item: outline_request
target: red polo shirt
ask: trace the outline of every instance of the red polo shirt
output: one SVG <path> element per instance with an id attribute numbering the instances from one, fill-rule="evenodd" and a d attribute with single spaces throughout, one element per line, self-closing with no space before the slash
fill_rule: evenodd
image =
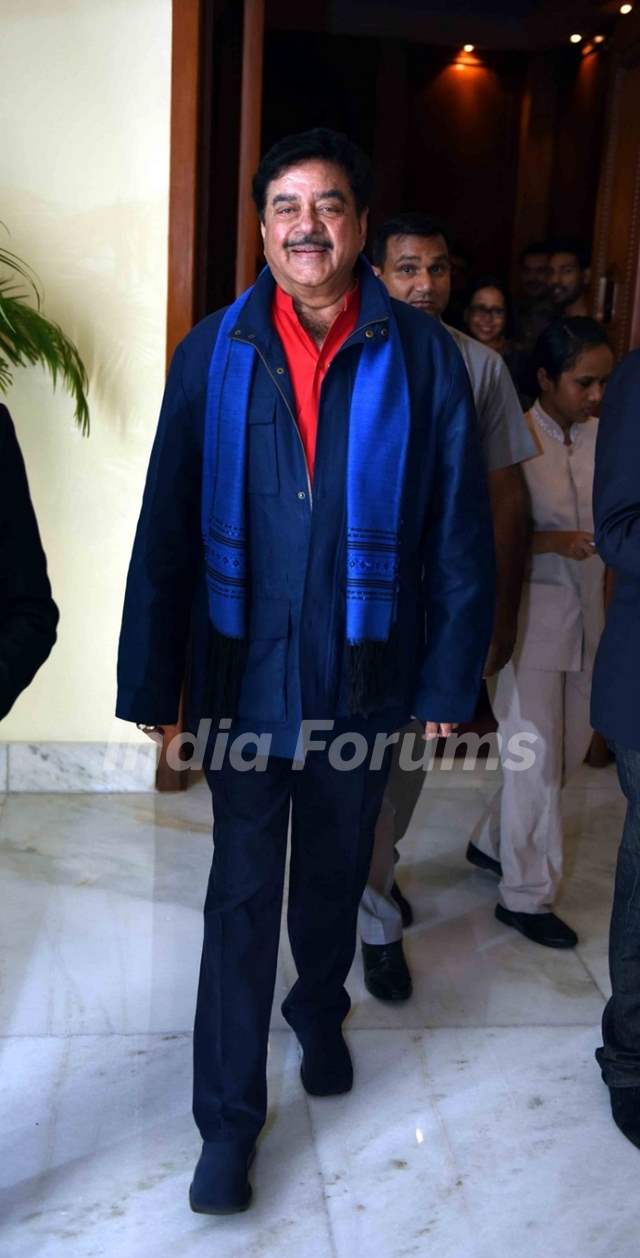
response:
<path id="1" fill-rule="evenodd" d="M 336 353 L 355 329 L 360 305 L 359 288 L 357 284 L 345 297 L 343 306 L 330 328 L 321 347 L 317 346 L 300 321 L 294 309 L 293 298 L 276 285 L 272 313 L 274 325 L 282 343 L 290 374 L 296 407 L 298 425 L 306 456 L 310 477 L 313 478 L 320 395 L 323 380 Z"/>

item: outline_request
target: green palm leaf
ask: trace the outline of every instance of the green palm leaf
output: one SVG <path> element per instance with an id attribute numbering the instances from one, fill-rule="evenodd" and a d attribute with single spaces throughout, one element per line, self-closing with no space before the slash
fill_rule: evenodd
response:
<path id="1" fill-rule="evenodd" d="M 24 263 L 6 250 L 0 249 L 0 263 L 14 274 L 0 281 L 0 392 L 6 392 L 13 380 L 13 367 L 39 363 L 49 371 L 54 387 L 60 377 L 75 403 L 74 417 L 84 436 L 89 434 L 89 411 L 87 399 L 88 377 L 77 347 L 65 334 L 59 326 L 46 318 L 40 311 L 41 297 L 36 277 Z M 26 282 L 28 290 L 14 281 L 16 275 Z M 27 303 L 35 300 L 35 308 Z"/>

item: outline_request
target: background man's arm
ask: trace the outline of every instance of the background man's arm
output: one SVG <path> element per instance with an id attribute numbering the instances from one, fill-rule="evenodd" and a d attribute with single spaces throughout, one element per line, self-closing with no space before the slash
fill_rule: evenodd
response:
<path id="1" fill-rule="evenodd" d="M 488 492 L 473 401 L 462 360 L 451 361 L 451 386 L 438 416 L 439 437 L 433 499 L 430 506 L 424 540 L 424 585 L 426 609 L 426 644 L 414 708 L 417 717 L 426 723 L 455 723 L 472 719 L 474 713 L 493 621 L 495 590 L 495 572 L 493 536 Z"/>
<path id="2" fill-rule="evenodd" d="M 497 582 L 495 614 L 492 639 L 485 667 L 485 676 L 491 676 L 505 666 L 512 654 L 517 637 L 518 612 L 531 532 L 527 495 L 520 464 L 489 471 L 488 478 L 496 557 Z"/>

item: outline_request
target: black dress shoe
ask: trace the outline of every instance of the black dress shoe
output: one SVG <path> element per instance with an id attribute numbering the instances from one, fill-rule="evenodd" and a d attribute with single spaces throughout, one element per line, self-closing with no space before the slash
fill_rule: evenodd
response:
<path id="1" fill-rule="evenodd" d="M 189 1190 L 190 1207 L 194 1212 L 212 1215 L 227 1215 L 245 1211 L 251 1203 L 252 1189 L 248 1179 L 248 1173 L 255 1156 L 255 1145 L 238 1144 L 230 1142 L 205 1142 Z"/>
<path id="2" fill-rule="evenodd" d="M 546 947 L 561 949 L 569 949 L 576 946 L 578 942 L 578 936 L 570 927 L 554 914 L 550 912 L 538 914 L 515 912 L 509 910 L 498 904 L 495 910 L 495 916 L 500 922 L 517 930 L 532 941 Z"/>
<path id="3" fill-rule="evenodd" d="M 394 880 L 390 893 L 390 895 L 399 909 L 401 914 L 402 924 L 403 928 L 407 929 L 413 924 L 414 918 L 413 910 L 411 905 L 401 891 L 397 883 Z"/>
<path id="4" fill-rule="evenodd" d="M 389 944 L 377 945 L 362 943 L 362 950 L 365 987 L 374 997 L 382 1001 L 393 1002 L 406 1001 L 412 994 L 412 980 L 404 955 L 401 940 Z"/>
<path id="5" fill-rule="evenodd" d="M 640 1086 L 631 1086 L 629 1087 L 610 1087 L 610 1093 L 612 1114 L 614 1121 L 620 1130 L 631 1143 L 640 1149 Z"/>
<path id="6" fill-rule="evenodd" d="M 498 878 L 502 879 L 502 867 L 500 862 L 489 856 L 470 841 L 468 844 L 466 852 L 466 859 L 477 868 L 494 873 Z"/>
<path id="7" fill-rule="evenodd" d="M 308 1094 L 317 1097 L 335 1096 L 349 1092 L 353 1085 L 353 1066 L 350 1053 L 341 1031 L 328 1033 L 317 1032 L 311 1035 L 299 1038 L 303 1051 L 300 1073 L 303 1086 Z"/>

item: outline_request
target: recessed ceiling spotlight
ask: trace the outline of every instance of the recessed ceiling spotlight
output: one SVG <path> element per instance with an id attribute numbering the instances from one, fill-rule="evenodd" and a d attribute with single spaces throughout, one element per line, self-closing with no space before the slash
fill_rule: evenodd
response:
<path id="1" fill-rule="evenodd" d="M 472 53 L 475 49 L 475 45 L 471 43 L 468 43 L 463 46 L 464 53 Z"/>
<path id="2" fill-rule="evenodd" d="M 625 3 L 620 6 L 620 13 L 623 15 L 627 15 L 632 12 L 633 8 L 633 4 L 629 3 Z"/>
<path id="3" fill-rule="evenodd" d="M 582 35 L 578 33 L 575 33 L 570 36 L 570 42 L 574 44 L 579 44 L 582 40 Z"/>
<path id="4" fill-rule="evenodd" d="M 605 41 L 605 37 L 603 34 L 599 34 L 594 37 L 594 42 L 597 44 L 601 44 Z"/>

